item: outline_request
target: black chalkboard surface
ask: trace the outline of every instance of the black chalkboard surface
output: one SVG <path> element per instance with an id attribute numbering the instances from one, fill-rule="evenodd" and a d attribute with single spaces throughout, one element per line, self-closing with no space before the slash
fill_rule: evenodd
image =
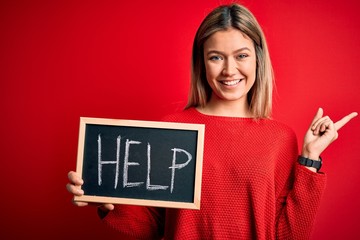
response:
<path id="1" fill-rule="evenodd" d="M 80 197 L 74 197 L 75 201 L 121 204 L 177 208 L 200 209 L 200 201 L 204 132 L 205 127 L 201 124 L 196 124 L 144 121 L 106 119 L 101 118 L 80 118 L 80 125 L 77 164 L 77 172 L 84 181 L 82 188 L 85 194 Z"/>

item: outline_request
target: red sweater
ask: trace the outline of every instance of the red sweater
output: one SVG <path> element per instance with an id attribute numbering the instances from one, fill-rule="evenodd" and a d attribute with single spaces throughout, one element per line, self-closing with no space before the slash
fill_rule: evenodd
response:
<path id="1" fill-rule="evenodd" d="M 288 127 L 274 120 L 264 119 L 258 121 L 248 118 L 241 118 L 210 116 L 202 114 L 193 108 L 182 112 L 168 116 L 165 121 L 205 124 L 205 138 L 201 201 L 201 210 L 171 209 L 117 205 L 103 220 L 120 232 L 124 239 L 191 239 L 262 239 L 266 240 L 275 239 L 308 239 L 311 233 L 313 223 L 326 182 L 325 174 L 312 172 L 297 163 L 298 149 L 296 137 L 293 131 Z"/>

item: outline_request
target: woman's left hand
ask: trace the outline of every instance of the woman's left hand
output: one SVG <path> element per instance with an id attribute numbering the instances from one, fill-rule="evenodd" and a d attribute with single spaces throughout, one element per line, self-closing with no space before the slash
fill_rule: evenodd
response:
<path id="1" fill-rule="evenodd" d="M 304 142 L 302 150 L 302 156 L 308 158 L 316 160 L 319 159 L 320 154 L 335 140 L 338 138 L 338 130 L 348 123 L 350 120 L 358 115 L 358 113 L 354 112 L 344 117 L 340 120 L 334 123 L 328 116 L 323 116 L 323 109 L 319 108 L 309 128 L 306 133 L 304 138 Z"/>

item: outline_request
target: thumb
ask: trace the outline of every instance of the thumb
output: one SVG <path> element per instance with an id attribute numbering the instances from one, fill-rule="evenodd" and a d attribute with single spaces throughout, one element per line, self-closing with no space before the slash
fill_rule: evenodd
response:
<path id="1" fill-rule="evenodd" d="M 323 109 L 320 107 L 314 117 L 312 121 L 310 129 L 314 124 L 315 122 L 321 118 L 322 118 L 323 114 Z"/>

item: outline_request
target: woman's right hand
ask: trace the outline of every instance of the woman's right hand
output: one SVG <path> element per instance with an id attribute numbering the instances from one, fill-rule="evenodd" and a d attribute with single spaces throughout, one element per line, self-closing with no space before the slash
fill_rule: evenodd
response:
<path id="1" fill-rule="evenodd" d="M 81 188 L 84 182 L 76 172 L 72 171 L 71 170 L 68 174 L 69 183 L 67 183 L 66 187 L 69 192 L 75 196 L 81 196 L 85 193 L 84 192 Z M 92 203 L 76 201 L 73 201 L 73 204 L 77 206 L 81 207 L 89 205 L 94 205 L 100 208 L 104 211 L 110 211 L 114 209 L 114 205 L 112 204 L 104 203 L 106 204 Z"/>

